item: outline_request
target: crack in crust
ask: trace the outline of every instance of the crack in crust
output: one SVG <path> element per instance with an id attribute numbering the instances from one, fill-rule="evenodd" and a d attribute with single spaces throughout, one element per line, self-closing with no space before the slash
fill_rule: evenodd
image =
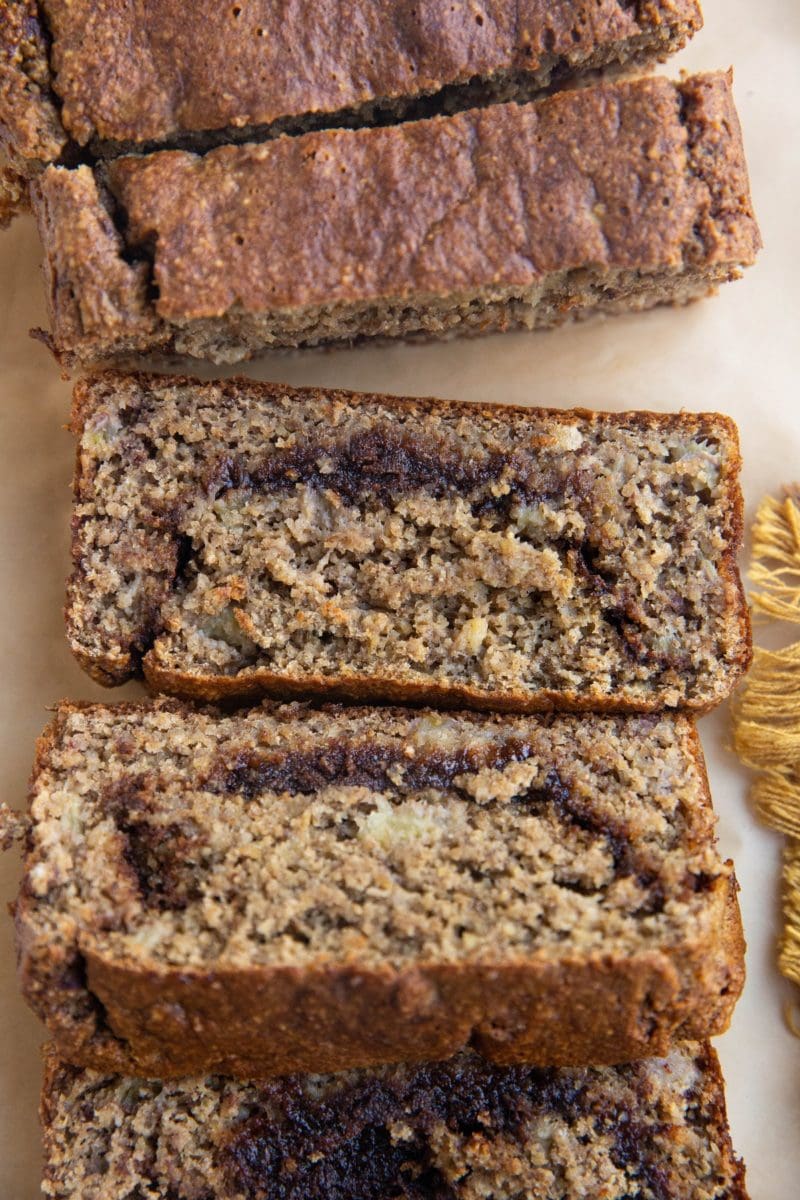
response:
<path id="1" fill-rule="evenodd" d="M 612 312 L 687 301 L 708 292 L 752 262 L 760 245 L 728 76 L 698 76 L 679 85 L 648 79 L 563 93 L 531 105 L 507 104 L 403 126 L 313 133 L 259 145 L 221 147 L 201 157 L 178 151 L 114 160 L 85 175 L 48 168 L 32 189 L 47 254 L 55 351 L 88 364 L 128 360 L 133 352 L 173 353 L 234 362 L 262 351 L 384 337 L 442 337 L 516 327 L 547 328 L 595 309 Z M 100 209 L 103 186 L 115 195 L 115 225 L 75 228 L 75 210 Z M 145 275 L 117 302 L 121 278 L 132 257 Z M 366 174 L 378 182 L 369 196 L 356 183 Z M 352 228 L 371 228 L 372 236 L 353 242 Z M 281 227 L 278 243 L 268 231 Z"/>
<path id="2" fill-rule="evenodd" d="M 278 20 L 267 5 L 250 5 L 243 21 L 231 18 L 231 11 L 213 4 L 197 16 L 210 53 L 203 55 L 195 28 L 187 46 L 182 6 L 163 0 L 149 10 L 145 21 L 114 3 L 98 7 L 80 0 L 5 0 L 0 38 L 0 126 L 17 153 L 41 161 L 56 161 L 67 140 L 71 154 L 85 147 L 92 159 L 170 148 L 203 150 L 222 143 L 251 141 L 318 128 L 393 122 L 448 112 L 501 99 L 529 99 L 534 92 L 607 67 L 634 67 L 677 50 L 703 23 L 697 0 L 639 5 L 635 12 L 613 0 L 600 0 L 589 20 L 573 2 L 512 4 L 489 0 L 478 24 L 443 2 L 415 20 L 405 5 L 376 13 L 373 6 L 322 4 L 311 30 L 303 6 L 283 10 Z M 47 115 L 51 134 L 28 124 L 16 98 L 31 82 Z M 331 66 L 331 82 L 319 72 L 308 78 L 302 52 L 313 54 L 315 38 L 320 37 Z M 227 46 L 224 61 L 215 53 L 219 44 Z"/>

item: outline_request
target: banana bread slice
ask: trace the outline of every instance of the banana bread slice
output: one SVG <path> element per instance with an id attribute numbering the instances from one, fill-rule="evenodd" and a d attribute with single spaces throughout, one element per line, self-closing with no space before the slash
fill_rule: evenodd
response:
<path id="1" fill-rule="evenodd" d="M 102 683 L 120 683 L 141 669 L 157 689 L 211 700 L 234 694 L 309 694 L 420 701 L 522 711 L 556 708 L 647 711 L 667 706 L 704 710 L 727 696 L 750 659 L 749 625 L 736 564 L 742 521 L 736 429 L 728 419 L 717 415 L 563 412 L 288 388 L 239 380 L 207 383 L 176 377 L 109 374 L 77 383 L 72 424 L 80 438 L 67 618 L 69 642 L 83 665 Z"/>
<path id="2" fill-rule="evenodd" d="M 250 0 L 243 6 L 208 0 L 192 6 L 192 21 L 187 21 L 185 0 L 152 0 L 145 6 L 77 0 L 2 0 L 0 15 L 0 145 L 22 176 L 34 177 L 44 164 L 81 153 L 103 158 L 168 143 L 201 150 L 225 142 L 254 140 L 326 126 L 381 123 L 464 108 L 501 99 L 530 99 L 537 91 L 609 66 L 628 68 L 661 59 L 679 48 L 703 24 L 698 0 L 656 0 L 632 5 L 615 0 L 594 0 L 590 6 L 577 0 L 485 0 L 478 6 L 431 0 L 422 5 L 394 0 L 301 0 L 277 6 L 273 0 Z"/>
<path id="3" fill-rule="evenodd" d="M 41 1106 L 45 1145 L 44 1194 L 54 1200 L 265 1200 L 386 1200 L 387 1196 L 421 1200 L 747 1200 L 744 1168 L 732 1149 L 719 1062 L 710 1045 L 686 1043 L 662 1059 L 649 1059 L 621 1067 L 552 1070 L 491 1065 L 469 1053 L 429 1066 L 402 1066 L 330 1076 L 291 1077 L 271 1082 L 238 1082 L 217 1077 L 155 1083 L 71 1068 L 48 1054 Z"/>
<path id="4" fill-rule="evenodd" d="M 746 164 L 728 75 L 711 73 L 680 82 L 651 78 L 564 92 L 529 105 L 501 104 L 444 117 L 379 128 L 329 130 L 257 144 L 219 147 L 202 156 L 180 151 L 123 157 L 96 168 L 46 168 L 31 191 L 44 246 L 52 335 L 43 335 L 63 361 L 95 364 L 153 351 L 233 363 L 267 349 L 317 345 L 377 337 L 439 337 L 521 327 L 549 327 L 593 310 L 616 312 L 703 296 L 753 261 L 760 242 L 750 202 Z"/>
<path id="5" fill-rule="evenodd" d="M 39 745 L 33 781 L 26 863 L 16 911 L 21 982 L 25 995 L 51 1030 L 61 1056 L 79 1065 L 165 1077 L 209 1070 L 244 1076 L 445 1058 L 468 1044 L 496 1062 L 559 1065 L 613 1062 L 664 1051 L 679 1037 L 702 1037 L 725 1028 L 743 981 L 743 946 L 731 866 L 719 860 L 700 744 L 688 718 L 670 716 L 509 718 L 424 711 L 266 706 L 228 716 L 162 700 L 146 705 L 62 705 Z"/>

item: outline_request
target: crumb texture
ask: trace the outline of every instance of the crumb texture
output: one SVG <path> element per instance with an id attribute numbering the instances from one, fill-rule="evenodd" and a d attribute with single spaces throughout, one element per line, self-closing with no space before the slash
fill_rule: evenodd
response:
<path id="1" fill-rule="evenodd" d="M 201 1077 L 163 1085 L 68 1069 L 51 1061 L 43 1099 L 46 1157 L 44 1194 L 54 1200 L 132 1200 L 136 1197 L 189 1200 L 383 1200 L 390 1195 L 412 1200 L 582 1200 L 602 1193 L 604 1200 L 747 1200 L 743 1168 L 732 1149 L 718 1064 L 711 1048 L 687 1043 L 665 1058 L 640 1062 L 623 1068 L 550 1071 L 492 1066 L 469 1054 L 425 1067 L 400 1066 L 378 1071 L 288 1078 L 267 1085 Z"/>
<path id="2" fill-rule="evenodd" d="M 234 382 L 217 384 L 111 375 L 78 386 L 80 442 L 67 625 L 73 649 L 98 679 L 119 683 L 141 668 L 162 689 L 219 696 L 231 691 L 287 688 L 457 700 L 488 706 L 708 707 L 728 694 L 749 656 L 749 634 L 735 561 L 741 527 L 736 431 L 722 416 L 569 413 L 416 402 Z"/>
<path id="3" fill-rule="evenodd" d="M 67 140 L 52 93 L 48 58 L 49 44 L 47 25 L 38 0 L 3 0 L 0 24 L 0 146 L 26 175 L 38 166 L 59 159 Z"/>
<path id="4" fill-rule="evenodd" d="M 27 180 L 13 167 L 7 159 L 0 155 L 0 229 L 5 228 L 17 214 L 29 206 L 27 186 Z"/>
<path id="5" fill-rule="evenodd" d="M 234 362 L 265 349 L 320 345 L 371 337 L 445 337 L 494 329 L 548 327 L 587 312 L 642 308 L 701 296 L 754 260 L 759 243 L 729 76 L 715 73 L 682 82 L 648 78 L 562 92 L 532 104 L 498 104 L 441 118 L 375 128 L 328 130 L 256 144 L 224 145 L 202 156 L 180 150 L 118 158 L 96 170 L 114 198 L 126 257 L 141 258 L 151 271 L 147 327 L 134 307 L 126 334 L 115 323 L 78 329 L 52 304 L 56 350 L 91 364 L 152 350 Z M 70 289 L 70 248 L 75 218 L 43 233 L 50 270 Z M 48 168 L 32 189 L 37 211 L 55 186 L 70 190 L 56 168 Z M 106 291 L 101 269 L 79 291 Z"/>
<path id="6" fill-rule="evenodd" d="M 398 1043 L 422 1058 L 439 1037 L 456 1050 L 479 1025 L 490 1054 L 583 1054 L 580 1037 L 596 1037 L 581 987 L 611 971 L 610 988 L 621 987 L 618 1017 L 604 1013 L 594 1048 L 599 1055 L 619 1053 L 631 1036 L 662 1045 L 680 1023 L 725 1021 L 739 987 L 740 951 L 725 945 L 731 871 L 715 851 L 713 819 L 695 731 L 684 718 L 506 718 L 385 710 L 264 706 L 230 717 L 161 701 L 146 707 L 63 706 L 41 749 L 33 789 L 28 854 L 17 917 L 27 998 L 78 1055 L 114 1033 L 149 1052 L 154 1039 L 168 1042 L 174 1061 L 213 1061 L 248 1050 L 273 1062 L 277 1003 L 288 1056 L 310 1026 L 315 1061 L 339 1055 L 364 1062 L 390 1059 Z M 359 977 L 363 1003 L 373 1025 L 356 1030 L 346 980 Z M 302 980 L 329 990 L 330 1020 L 302 990 Z M 564 1049 L 533 1028 L 551 1020 L 574 1045 Z M 214 1002 L 197 1028 L 185 1014 L 208 994 Z M 574 998 L 559 972 L 565 961 L 577 980 Z M 235 984 L 255 978 L 252 995 L 237 999 Z M 547 986 L 556 986 L 558 1012 L 547 1014 Z M 150 1013 L 145 992 L 152 977 L 158 1002 Z M 380 1028 L 387 995 L 394 1027 Z M 552 977 L 536 1002 L 531 985 Z"/>

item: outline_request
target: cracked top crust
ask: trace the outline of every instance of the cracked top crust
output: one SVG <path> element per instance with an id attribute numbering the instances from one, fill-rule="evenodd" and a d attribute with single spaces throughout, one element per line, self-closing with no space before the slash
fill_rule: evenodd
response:
<path id="1" fill-rule="evenodd" d="M 168 343 L 174 330 L 196 320 L 366 304 L 474 294 L 477 288 L 496 297 L 530 288 L 560 273 L 589 269 L 671 276 L 720 268 L 730 273 L 752 261 L 760 244 L 729 76 L 714 73 L 678 84 L 655 78 L 563 93 L 531 105 L 498 105 L 443 118 L 374 129 L 323 131 L 261 144 L 221 147 L 201 157 L 178 150 L 118 159 L 103 168 L 117 214 L 114 226 L 104 210 L 99 171 L 47 169 L 32 190 L 44 240 L 56 350 L 90 360 L 127 350 L 121 327 L 132 345 Z M 106 311 L 107 295 L 116 295 L 120 277 L 150 270 L 153 300 L 137 285 L 123 304 Z M 84 230 L 98 211 L 92 263 L 88 261 Z"/>
<path id="2" fill-rule="evenodd" d="M 718 74 L 678 86 L 659 78 L 562 94 L 530 106 L 503 105 L 433 121 L 365 131 L 326 131 L 260 145 L 220 148 L 201 158 L 180 151 L 118 160 L 110 166 L 110 186 L 129 217 L 125 238 L 132 248 L 155 243 L 154 275 L 159 316 L 175 321 L 217 316 L 238 305 L 247 312 L 471 289 L 490 283 L 521 287 L 552 272 L 598 264 L 617 269 L 679 270 L 690 255 L 708 263 L 755 236 L 729 79 Z M 727 182 L 723 205 L 717 204 L 715 188 Z M 722 127 L 732 136 L 721 144 Z"/>
<path id="3" fill-rule="evenodd" d="M 199 132 L 269 125 L 280 120 L 339 114 L 376 103 L 429 94 L 482 77 L 520 73 L 539 75 L 545 84 L 556 67 L 560 74 L 617 60 L 662 56 L 678 47 L 702 25 L 698 0 L 597 0 L 590 4 L 573 0 L 484 0 L 480 3 L 429 0 L 421 5 L 383 0 L 329 0 L 316 4 L 295 0 L 277 6 L 265 0 L 237 4 L 206 0 L 193 5 L 191 22 L 181 0 L 158 0 L 143 7 L 117 0 L 99 5 L 90 0 L 8 0 L 0 6 L 6 25 L 0 39 L 0 119 L 26 156 L 54 160 L 67 136 L 80 146 L 104 141 L 142 145 Z M 3 108 L 3 90 L 24 90 L 34 61 L 44 122 L 29 129 L 29 111 L 15 103 Z"/>

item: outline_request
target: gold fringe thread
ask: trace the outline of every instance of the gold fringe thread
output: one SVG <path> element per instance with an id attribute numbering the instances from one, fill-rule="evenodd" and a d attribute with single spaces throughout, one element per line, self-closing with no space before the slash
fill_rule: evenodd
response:
<path id="1" fill-rule="evenodd" d="M 752 531 L 752 558 L 749 576 L 755 588 L 750 597 L 754 610 L 774 618 L 800 623 L 800 485 L 791 485 L 785 489 L 786 495 L 782 501 L 767 496 L 759 506 Z"/>
<path id="2" fill-rule="evenodd" d="M 786 978 L 800 985 L 800 641 L 780 650 L 755 649 L 752 669 L 735 698 L 733 706 L 734 746 L 741 761 L 757 773 L 750 792 L 757 816 L 789 839 L 784 854 L 783 887 L 784 928 L 779 947 L 779 968 Z M 752 532 L 752 556 L 750 578 L 755 588 L 750 597 L 754 611 L 774 619 L 800 624 L 800 486 L 787 487 L 784 500 L 767 497 L 758 508 Z M 800 1004 L 788 1005 L 785 1017 L 791 1031 L 800 1037 Z"/>
<path id="3" fill-rule="evenodd" d="M 800 842 L 792 840 L 786 850 L 784 862 L 784 905 L 785 927 L 779 955 L 779 965 L 782 972 L 786 977 L 796 982 L 800 982 Z"/>

